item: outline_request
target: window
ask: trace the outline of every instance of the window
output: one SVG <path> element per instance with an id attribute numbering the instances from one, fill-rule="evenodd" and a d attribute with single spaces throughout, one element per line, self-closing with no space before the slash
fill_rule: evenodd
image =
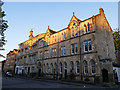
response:
<path id="1" fill-rule="evenodd" d="M 47 49 L 45 52 L 45 58 L 48 58 L 49 52 Z"/>
<path id="2" fill-rule="evenodd" d="M 75 54 L 77 54 L 78 50 L 77 46 L 77 42 L 75 45 Z"/>
<path id="3" fill-rule="evenodd" d="M 91 62 L 91 73 L 94 74 L 96 72 L 95 67 L 95 63 L 93 59 Z"/>
<path id="4" fill-rule="evenodd" d="M 45 74 L 45 63 L 43 67 L 43 71 Z"/>
<path id="5" fill-rule="evenodd" d="M 80 73 L 80 71 L 79 62 L 77 60 L 76 65 L 76 73 Z"/>
<path id="6" fill-rule="evenodd" d="M 56 42 L 56 34 L 55 36 L 55 44 Z"/>
<path id="7" fill-rule="evenodd" d="M 32 74 L 34 71 L 34 67 L 32 67 Z"/>
<path id="8" fill-rule="evenodd" d="M 92 49 L 91 40 L 88 41 L 88 47 L 90 52 Z"/>
<path id="9" fill-rule="evenodd" d="M 66 33 L 64 31 L 64 41 L 66 37 Z"/>
<path id="10" fill-rule="evenodd" d="M 67 63 L 65 61 L 64 65 L 64 69 L 67 69 Z"/>
<path id="11" fill-rule="evenodd" d="M 88 72 L 88 68 L 87 61 L 84 61 L 84 74 L 87 74 Z"/>
<path id="12" fill-rule="evenodd" d="M 87 41 L 84 41 L 84 49 L 85 53 L 87 50 L 88 52 Z"/>
<path id="13" fill-rule="evenodd" d="M 54 57 L 54 49 L 52 49 L 52 57 Z"/>
<path id="14" fill-rule="evenodd" d="M 78 36 L 77 26 L 75 29 L 75 36 Z"/>
<path id="15" fill-rule="evenodd" d="M 61 48 L 61 56 L 65 55 L 63 56 L 65 56 L 66 52 L 66 48 L 67 47 L 63 46 Z"/>
<path id="16" fill-rule="evenodd" d="M 48 38 L 48 46 L 50 43 L 50 38 Z"/>
<path id="17" fill-rule="evenodd" d="M 88 28 L 88 32 L 90 32 L 90 27 L 89 22 L 87 26 Z"/>
<path id="18" fill-rule="evenodd" d="M 62 74 L 62 63 L 60 61 L 60 74 Z"/>
<path id="19" fill-rule="evenodd" d="M 64 57 L 66 53 L 66 47 L 64 45 Z"/>
<path id="20" fill-rule="evenodd" d="M 61 47 L 61 56 L 63 56 L 63 47 Z"/>
<path id="21" fill-rule="evenodd" d="M 40 59 L 42 59 L 42 52 L 40 52 Z"/>
<path id="22" fill-rule="evenodd" d="M 53 73 L 53 64 L 51 62 L 51 73 Z"/>
<path id="23" fill-rule="evenodd" d="M 72 28 L 71 31 L 71 37 L 74 37 L 74 28 Z"/>
<path id="24" fill-rule="evenodd" d="M 54 49 L 54 54 L 56 58 L 56 49 Z"/>
<path id="25" fill-rule="evenodd" d="M 61 39 L 62 41 L 64 37 L 63 36 L 63 32 L 61 35 Z"/>
<path id="26" fill-rule="evenodd" d="M 52 49 L 52 57 L 56 57 L 56 49 Z"/>
<path id="27" fill-rule="evenodd" d="M 49 64 L 47 62 L 47 74 L 49 71 Z"/>
<path id="28" fill-rule="evenodd" d="M 54 43 L 54 37 L 53 35 L 52 43 Z"/>
<path id="29" fill-rule="evenodd" d="M 71 54 L 74 54 L 74 44 L 72 44 L 71 47 Z"/>
<path id="30" fill-rule="evenodd" d="M 70 72 L 73 73 L 74 69 L 74 64 L 72 60 L 70 63 L 71 67 Z"/>
<path id="31" fill-rule="evenodd" d="M 86 23 L 84 26 L 84 33 L 86 33 L 87 32 Z"/>

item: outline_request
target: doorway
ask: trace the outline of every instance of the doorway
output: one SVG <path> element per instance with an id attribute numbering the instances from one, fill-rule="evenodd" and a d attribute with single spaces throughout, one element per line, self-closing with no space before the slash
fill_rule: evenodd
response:
<path id="1" fill-rule="evenodd" d="M 104 69 L 102 69 L 102 76 L 103 82 L 108 82 L 108 70 Z"/>
<path id="2" fill-rule="evenodd" d="M 28 67 L 28 76 L 30 73 L 30 67 Z"/>
<path id="3" fill-rule="evenodd" d="M 41 74 L 41 69 L 39 69 L 38 71 L 38 75 L 40 78 Z"/>

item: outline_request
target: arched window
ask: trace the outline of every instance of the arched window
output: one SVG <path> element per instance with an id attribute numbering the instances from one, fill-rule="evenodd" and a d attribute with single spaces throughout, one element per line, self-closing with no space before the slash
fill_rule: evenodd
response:
<path id="1" fill-rule="evenodd" d="M 43 66 L 43 71 L 45 74 L 46 69 L 45 71 L 45 63 Z"/>
<path id="2" fill-rule="evenodd" d="M 64 65 L 64 69 L 67 69 L 67 63 L 65 61 Z"/>
<path id="3" fill-rule="evenodd" d="M 55 62 L 55 73 L 57 73 L 57 64 Z"/>
<path id="4" fill-rule="evenodd" d="M 80 73 L 80 69 L 79 65 L 80 65 L 78 61 L 76 61 L 76 73 Z"/>
<path id="5" fill-rule="evenodd" d="M 88 27 L 88 32 L 90 32 L 90 26 L 88 22 L 87 29 Z"/>
<path id="6" fill-rule="evenodd" d="M 51 73 L 53 73 L 53 64 L 51 62 Z"/>
<path id="7" fill-rule="evenodd" d="M 87 32 L 87 28 L 85 23 L 84 25 L 84 32 L 85 34 Z"/>
<path id="8" fill-rule="evenodd" d="M 47 62 L 47 74 L 49 71 L 49 64 Z"/>
<path id="9" fill-rule="evenodd" d="M 70 63 L 71 69 L 70 67 L 70 72 L 73 73 L 74 69 L 74 64 L 72 60 Z"/>
<path id="10" fill-rule="evenodd" d="M 60 74 L 62 74 L 62 63 L 60 61 Z"/>
<path id="11" fill-rule="evenodd" d="M 76 26 L 75 31 L 75 36 L 79 35 L 78 34 L 78 31 Z"/>
<path id="12" fill-rule="evenodd" d="M 95 63 L 94 60 L 91 60 L 91 72 L 92 74 L 96 73 L 95 67 Z"/>
<path id="13" fill-rule="evenodd" d="M 87 61 L 84 61 L 84 74 L 87 74 L 88 72 L 88 66 Z"/>

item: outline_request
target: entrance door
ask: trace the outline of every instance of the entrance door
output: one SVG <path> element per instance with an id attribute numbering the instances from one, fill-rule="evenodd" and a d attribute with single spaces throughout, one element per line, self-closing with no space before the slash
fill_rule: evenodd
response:
<path id="1" fill-rule="evenodd" d="M 108 82 L 108 70 L 104 69 L 103 68 L 102 73 L 103 82 Z"/>
<path id="2" fill-rule="evenodd" d="M 30 73 L 30 67 L 28 67 L 28 76 Z"/>
<path id="3" fill-rule="evenodd" d="M 67 77 L 67 69 L 65 69 L 64 74 L 66 80 Z"/>
<path id="4" fill-rule="evenodd" d="M 38 76 L 41 76 L 41 69 L 39 69 L 38 72 Z"/>

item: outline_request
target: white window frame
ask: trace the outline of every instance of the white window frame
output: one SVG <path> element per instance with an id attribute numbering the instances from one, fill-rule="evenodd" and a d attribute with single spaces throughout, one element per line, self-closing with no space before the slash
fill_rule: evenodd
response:
<path id="1" fill-rule="evenodd" d="M 78 46 L 76 42 L 75 44 L 75 54 L 79 53 L 78 52 Z M 77 53 L 76 51 L 77 48 Z"/>
<path id="2" fill-rule="evenodd" d="M 74 49 L 74 44 L 71 44 L 71 52 L 72 56 L 75 52 L 76 51 L 72 52 Z"/>
<path id="3" fill-rule="evenodd" d="M 64 45 L 64 57 L 66 54 L 66 47 Z"/>
<path id="4" fill-rule="evenodd" d="M 61 56 L 63 56 L 63 47 L 61 47 Z"/>
<path id="5" fill-rule="evenodd" d="M 54 55 L 56 58 L 56 47 L 54 50 Z"/>
<path id="6" fill-rule="evenodd" d="M 88 45 L 87 41 L 84 41 L 84 52 L 88 52 Z M 87 51 L 85 51 L 85 46 L 87 43 Z"/>
<path id="7" fill-rule="evenodd" d="M 88 40 L 88 50 L 89 52 L 92 51 L 92 41 L 90 40 Z M 91 42 L 91 50 L 89 50 L 89 42 Z"/>

